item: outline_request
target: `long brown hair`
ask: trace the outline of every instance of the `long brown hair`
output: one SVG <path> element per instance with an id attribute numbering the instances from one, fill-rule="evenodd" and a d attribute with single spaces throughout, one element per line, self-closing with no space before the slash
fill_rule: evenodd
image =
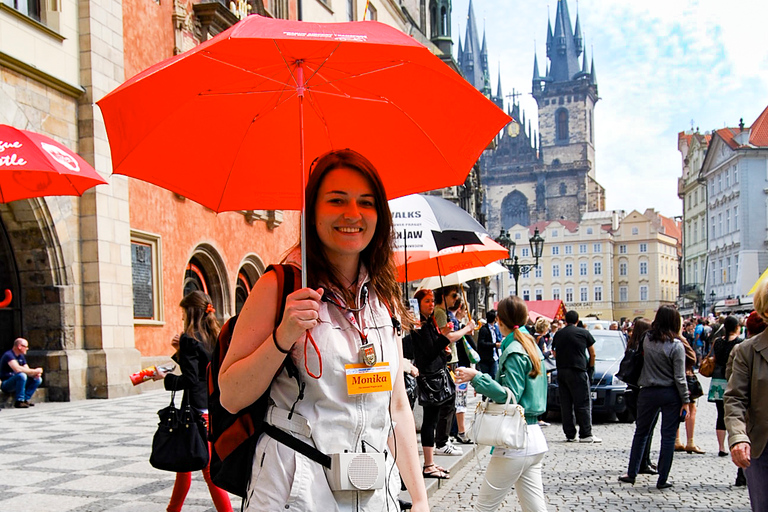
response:
<path id="1" fill-rule="evenodd" d="M 383 183 L 377 171 L 371 162 L 361 154 L 349 149 L 343 149 L 329 152 L 319 157 L 313 164 L 305 191 L 307 232 L 305 241 L 307 254 L 321 256 L 325 256 L 325 249 L 315 228 L 318 193 L 324 178 L 330 171 L 341 168 L 348 168 L 358 172 L 367 180 L 373 192 L 375 206 L 377 213 L 377 222 L 373 237 L 367 247 L 360 253 L 360 261 L 367 269 L 370 279 L 369 285 L 376 293 L 378 297 L 394 310 L 392 314 L 399 316 L 405 328 L 412 328 L 412 322 L 403 305 L 401 291 L 396 279 L 397 274 L 393 256 L 394 248 L 394 235 L 391 213 Z M 312 257 L 307 260 L 308 285 L 315 289 L 325 284 L 334 286 L 344 294 L 344 300 L 349 304 L 354 303 L 355 297 L 342 285 L 336 270 L 326 257 Z"/>
<path id="2" fill-rule="evenodd" d="M 661 305 L 658 310 L 651 327 L 651 340 L 660 342 L 671 341 L 679 337 L 681 325 L 681 319 L 680 315 L 675 307 L 671 305 Z"/>
<path id="3" fill-rule="evenodd" d="M 539 351 L 534 339 L 528 334 L 521 331 L 519 326 L 524 325 L 528 319 L 528 311 L 527 307 L 522 299 L 516 296 L 510 296 L 503 299 L 499 302 L 497 311 L 499 320 L 507 327 L 513 330 L 514 339 L 520 342 L 532 362 L 533 367 L 531 371 L 528 375 L 531 377 L 536 377 L 541 374 L 541 362 L 539 356 Z"/>
<path id="4" fill-rule="evenodd" d="M 648 330 L 651 328 L 651 324 L 650 320 L 642 317 L 637 317 L 633 323 L 632 328 L 632 333 L 627 344 L 627 348 L 632 349 L 636 349 L 639 345 L 640 341 Z"/>
<path id="5" fill-rule="evenodd" d="M 179 304 L 185 311 L 184 333 L 190 336 L 200 340 L 209 351 L 213 349 L 218 337 L 220 329 L 219 323 L 215 316 L 215 311 L 212 305 L 211 299 L 208 295 L 201 291 L 196 290 L 190 293 L 183 298 Z"/>

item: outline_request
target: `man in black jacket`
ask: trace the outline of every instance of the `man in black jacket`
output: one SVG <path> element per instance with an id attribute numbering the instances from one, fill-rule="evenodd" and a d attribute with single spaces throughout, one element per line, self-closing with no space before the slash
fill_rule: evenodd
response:
<path id="1" fill-rule="evenodd" d="M 590 377 L 594 371 L 595 357 L 594 346 L 595 340 L 587 330 L 576 326 L 579 320 L 578 313 L 572 310 L 565 314 L 566 326 L 555 334 L 552 347 L 556 359 L 557 375 L 563 429 L 567 441 L 572 442 L 576 441 L 576 427 L 574 423 L 574 413 L 579 426 L 579 442 L 592 443 L 598 443 L 603 441 L 592 434 L 590 384 Z M 589 360 L 586 359 L 589 352 Z"/>
<path id="2" fill-rule="evenodd" d="M 480 328 L 477 341 L 477 350 L 480 357 L 480 361 L 477 365 L 478 370 L 488 374 L 494 379 L 498 369 L 498 362 L 495 357 L 495 350 L 500 347 L 500 340 L 496 340 L 495 332 L 492 326 L 495 324 L 497 315 L 495 310 L 489 310 L 486 314 L 487 323 Z"/>

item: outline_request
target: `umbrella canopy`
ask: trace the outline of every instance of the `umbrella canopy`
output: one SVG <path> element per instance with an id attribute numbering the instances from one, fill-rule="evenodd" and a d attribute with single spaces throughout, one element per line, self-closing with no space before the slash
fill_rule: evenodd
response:
<path id="1" fill-rule="evenodd" d="M 437 196 L 414 194 L 389 201 L 396 238 L 396 250 L 417 253 L 423 251 L 438 251 L 452 246 L 474 244 L 481 244 L 479 234 L 487 234 L 483 226 L 468 213 L 452 202 Z"/>
<path id="2" fill-rule="evenodd" d="M 154 183 L 218 211 L 249 209 L 301 209 L 308 162 L 330 150 L 350 148 L 364 155 L 380 170 L 389 198 L 462 183 L 481 152 L 510 118 L 414 38 L 378 22 L 312 23 L 265 18 L 253 15 L 191 50 L 160 63 L 135 76 L 98 102 L 104 115 L 115 172 Z"/>
<path id="3" fill-rule="evenodd" d="M 422 279 L 428 277 L 448 275 L 458 271 L 477 267 L 483 267 L 495 261 L 508 257 L 509 253 L 504 247 L 494 241 L 488 235 L 480 235 L 482 245 L 467 245 L 451 247 L 438 251 L 423 251 L 418 254 L 407 253 L 407 279 L 411 280 Z M 406 262 L 404 252 L 396 252 L 395 257 L 398 273 L 398 282 L 406 282 Z"/>
<path id="4" fill-rule="evenodd" d="M 428 277 L 422 280 L 418 289 L 436 289 L 445 286 L 456 285 L 476 279 L 493 276 L 503 272 L 509 271 L 503 265 L 494 262 L 482 267 L 477 267 L 459 271 L 443 276 Z"/>
<path id="5" fill-rule="evenodd" d="M 88 189 L 99 184 L 106 184 L 105 180 L 81 157 L 63 145 L 46 136 L 6 125 L 0 125 L 0 202 L 5 203 L 16 200 L 53 195 L 81 195 Z"/>

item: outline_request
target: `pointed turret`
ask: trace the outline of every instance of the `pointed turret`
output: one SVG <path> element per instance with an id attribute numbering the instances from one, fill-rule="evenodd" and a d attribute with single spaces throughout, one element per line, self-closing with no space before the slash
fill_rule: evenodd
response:
<path id="1" fill-rule="evenodd" d="M 581 72 L 585 75 L 589 73 L 589 70 L 587 64 L 587 53 L 585 50 L 583 53 L 582 65 Z"/>
<path id="2" fill-rule="evenodd" d="M 532 84 L 532 94 L 536 94 L 541 91 L 541 77 L 539 73 L 537 57 L 535 54 L 534 59 L 534 64 Z"/>
<path id="3" fill-rule="evenodd" d="M 548 14 L 547 42 L 546 40 L 546 54 L 547 58 L 551 58 L 551 55 L 553 39 L 551 20 Z"/>
<path id="4" fill-rule="evenodd" d="M 481 92 L 485 87 L 484 67 L 487 67 L 487 63 L 483 66 L 483 59 L 482 50 L 473 7 L 473 1 L 470 0 L 468 10 L 466 31 L 463 42 L 463 49 L 461 59 L 460 69 L 466 80 Z"/>
<path id="5" fill-rule="evenodd" d="M 503 111 L 504 107 L 503 106 L 503 98 L 504 98 L 502 90 L 502 83 L 500 69 L 500 62 L 499 67 L 497 87 L 497 91 L 496 96 L 494 99 L 494 103 Z"/>
<path id="6" fill-rule="evenodd" d="M 597 85 L 596 72 L 594 61 L 594 52 L 593 54 L 591 63 L 590 78 L 590 83 L 594 85 Z"/>
<path id="7" fill-rule="evenodd" d="M 572 30 L 568 8 L 567 0 L 558 0 L 552 50 L 550 57 L 551 65 L 549 76 L 553 82 L 568 82 L 574 79 L 580 71 L 579 59 L 578 58 L 581 52 L 577 50 L 577 43 Z"/>
<path id="8" fill-rule="evenodd" d="M 574 40 L 576 47 L 577 55 L 581 54 L 583 50 L 583 40 L 578 11 L 576 21 L 574 32 Z"/>
<path id="9" fill-rule="evenodd" d="M 457 63 L 460 69 L 462 65 L 463 49 L 460 32 L 460 27 L 459 29 L 458 44 Z"/>

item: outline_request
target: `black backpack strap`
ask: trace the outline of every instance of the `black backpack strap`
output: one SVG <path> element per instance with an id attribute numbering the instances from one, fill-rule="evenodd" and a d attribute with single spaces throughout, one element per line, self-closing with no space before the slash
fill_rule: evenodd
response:
<path id="1" fill-rule="evenodd" d="M 265 422 L 263 426 L 263 432 L 277 441 L 329 469 L 331 465 L 331 457 L 305 442 L 278 428 Z M 300 271 L 295 266 L 287 264 L 269 266 L 267 271 L 272 270 L 276 273 L 278 285 L 278 292 L 280 299 L 276 315 L 275 326 L 279 325 L 284 315 L 287 296 L 301 286 Z M 288 419 L 292 417 L 296 404 L 304 398 L 305 383 L 301 382 L 299 372 L 289 354 L 284 360 L 283 367 L 288 375 L 296 380 L 298 387 L 298 394 L 289 414 Z"/>

